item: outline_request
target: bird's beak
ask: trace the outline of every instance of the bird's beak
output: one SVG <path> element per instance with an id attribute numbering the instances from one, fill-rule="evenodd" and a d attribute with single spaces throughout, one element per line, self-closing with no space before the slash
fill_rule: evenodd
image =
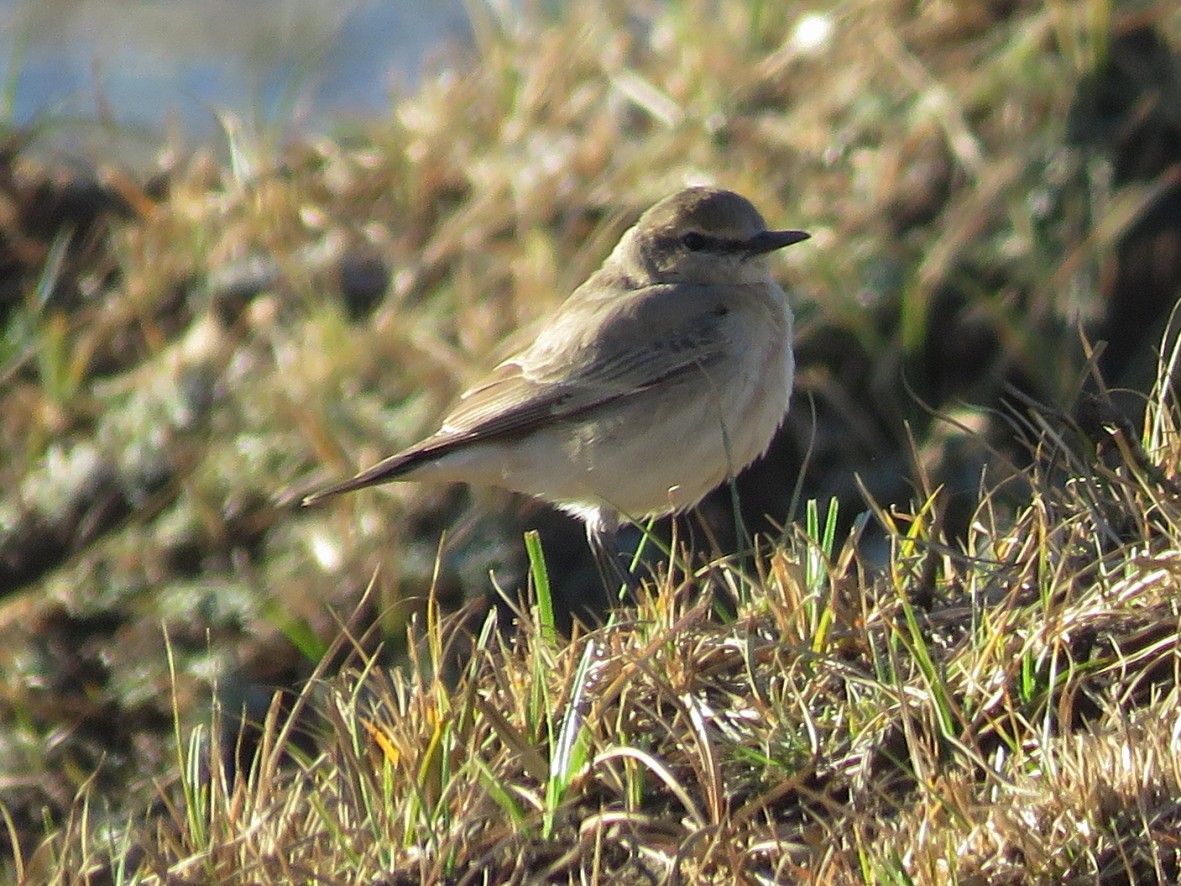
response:
<path id="1" fill-rule="evenodd" d="M 780 249 L 810 238 L 810 234 L 806 232 L 797 230 L 785 230 L 781 231 L 769 230 L 760 233 L 747 240 L 743 246 L 743 251 L 752 256 L 766 253 Z"/>

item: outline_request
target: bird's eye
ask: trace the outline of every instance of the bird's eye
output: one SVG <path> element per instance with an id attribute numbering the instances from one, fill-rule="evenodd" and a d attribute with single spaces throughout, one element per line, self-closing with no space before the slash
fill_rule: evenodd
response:
<path id="1" fill-rule="evenodd" d="M 687 250 L 694 252 L 700 251 L 706 248 L 708 241 L 704 235 L 695 231 L 691 231 L 684 234 L 681 238 L 681 242 Z"/>

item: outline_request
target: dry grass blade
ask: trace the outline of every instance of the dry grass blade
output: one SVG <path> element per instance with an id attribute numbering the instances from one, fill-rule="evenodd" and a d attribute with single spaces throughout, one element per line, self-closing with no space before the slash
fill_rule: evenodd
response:
<path id="1" fill-rule="evenodd" d="M 755 0 L 615 1 L 604 4 L 470 4 L 476 41 L 466 67 L 432 76 L 348 141 L 294 138 L 279 151 L 227 119 L 231 168 L 202 153 L 165 162 L 156 183 L 46 168 L 18 134 L 0 150 L 0 724 L 0 879 L 65 883 L 885 882 L 1148 882 L 1178 880 L 1181 454 L 1176 315 L 1181 12 L 1175 2 L 890 3 L 850 0 L 808 13 Z M 641 208 L 691 182 L 749 193 L 770 221 L 809 228 L 814 247 L 775 270 L 796 296 L 797 397 L 769 457 L 673 530 L 646 589 L 564 640 L 563 605 L 580 612 L 588 590 L 557 517 L 498 498 L 405 486 L 296 516 L 274 494 L 375 460 L 416 438 L 491 361 L 510 330 L 524 328 L 589 275 Z M 522 529 L 540 531 L 525 562 Z"/>

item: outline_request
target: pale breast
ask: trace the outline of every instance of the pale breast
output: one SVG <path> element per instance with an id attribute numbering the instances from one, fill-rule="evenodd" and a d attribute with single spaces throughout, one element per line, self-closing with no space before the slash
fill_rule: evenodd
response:
<path id="1" fill-rule="evenodd" d="M 632 518 L 686 509 L 764 453 L 785 415 L 793 377 L 792 323 L 785 296 L 776 284 L 740 287 L 710 320 L 724 348 L 724 356 L 667 381 L 594 407 L 583 414 L 535 428 L 525 435 L 470 445 L 414 472 L 416 477 L 495 485 L 538 497 L 579 512 L 606 506 Z"/>

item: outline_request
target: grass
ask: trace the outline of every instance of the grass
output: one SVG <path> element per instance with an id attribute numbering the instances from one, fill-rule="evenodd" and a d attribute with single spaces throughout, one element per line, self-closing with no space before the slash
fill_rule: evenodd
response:
<path id="1" fill-rule="evenodd" d="M 229 168 L 202 154 L 170 158 L 151 180 L 112 170 L 66 182 L 21 145 L 2 157 L 7 278 L 0 290 L 0 569 L 0 798 L 10 879 L 32 882 L 703 882 L 1166 882 L 1177 878 L 1177 411 L 1165 211 L 1173 198 L 1168 97 L 1181 20 L 1170 3 L 831 4 L 819 48 L 797 36 L 795 12 L 740 0 L 655 7 L 621 1 L 511 19 L 474 4 L 476 44 L 468 69 L 435 77 L 348 140 L 291 143 L 276 157 L 235 131 Z M 635 603 L 567 631 L 564 613 L 594 581 L 578 531 L 506 497 L 407 486 L 296 514 L 275 497 L 373 460 L 418 437 L 500 348 L 589 274 L 640 209 L 687 182 L 708 179 L 750 195 L 772 224 L 810 229 L 814 239 L 776 270 L 796 295 L 799 382 L 785 431 L 764 465 L 650 544 L 674 552 Z"/>
<path id="2" fill-rule="evenodd" d="M 341 674 L 308 682 L 300 700 L 316 712 L 316 751 L 291 756 L 282 735 L 298 721 L 270 714 L 252 770 L 229 784 L 210 745 L 197 739 L 177 749 L 180 793 L 141 841 L 136 883 L 195 878 L 203 882 L 289 882 L 294 879 L 478 882 L 625 880 L 881 882 L 1171 881 L 1178 871 L 1177 665 L 1176 548 L 1181 540 L 1176 498 L 1125 462 L 1061 484 L 1040 484 L 1013 524 L 996 525 L 982 508 L 969 543 L 959 551 L 931 530 L 937 495 L 914 513 L 888 513 L 892 554 L 886 569 L 865 569 L 853 546 L 797 530 L 756 564 L 763 573 L 749 602 L 738 603 L 737 588 L 747 580 L 732 561 L 713 562 L 706 575 L 668 574 L 605 626 L 560 641 L 539 607 L 521 613 L 508 633 L 490 615 L 471 636 L 464 620 L 431 618 L 411 628 L 411 661 L 391 672 L 357 647 Z M 58 843 L 58 870 L 86 870 L 81 824 Z M 444 679 L 444 662 L 455 643 L 467 647 L 458 681 Z M 1153 406 L 1152 418 L 1176 426 L 1177 405 L 1171 393 Z M 710 614 L 714 595 L 738 607 L 734 619 L 720 622 Z M 1045 453 L 1044 469 L 1061 468 L 1064 454 Z M 1173 434 L 1164 461 L 1179 455 Z"/>

